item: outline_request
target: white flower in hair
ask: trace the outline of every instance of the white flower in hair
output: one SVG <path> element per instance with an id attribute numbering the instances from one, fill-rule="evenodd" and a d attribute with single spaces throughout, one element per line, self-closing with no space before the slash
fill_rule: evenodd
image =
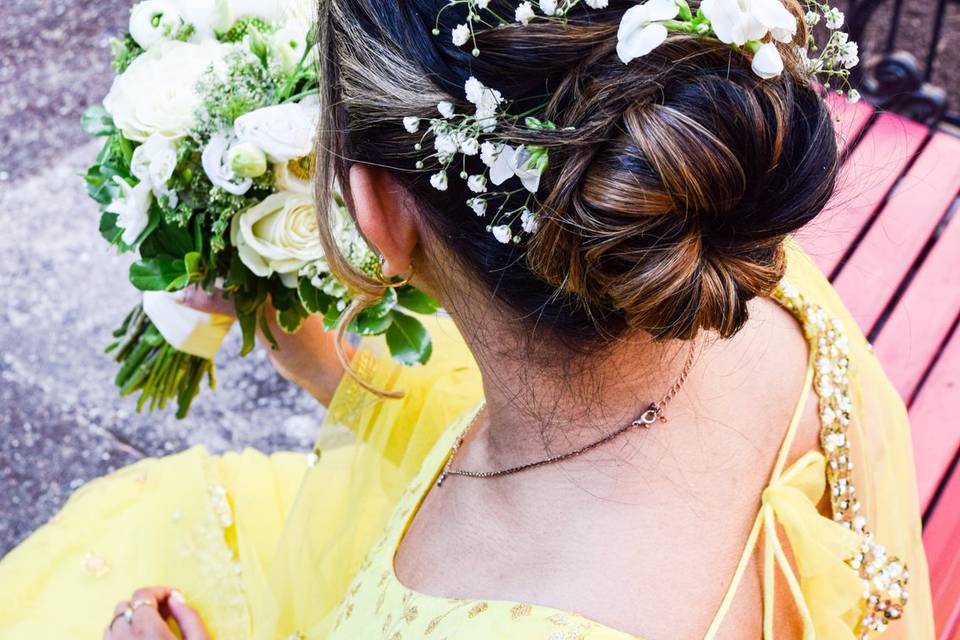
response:
<path id="1" fill-rule="evenodd" d="M 438 103 L 437 108 L 438 110 L 445 119 L 451 119 L 455 114 L 454 107 L 452 103 L 448 101 L 442 101 Z"/>
<path id="2" fill-rule="evenodd" d="M 455 46 L 462 46 L 468 42 L 470 38 L 470 30 L 468 24 L 460 24 L 452 30 L 452 40 Z"/>
<path id="3" fill-rule="evenodd" d="M 845 68 L 850 69 L 858 65 L 859 63 L 859 48 L 858 43 L 851 41 L 845 41 L 839 48 L 838 55 L 838 59 Z"/>
<path id="4" fill-rule="evenodd" d="M 472 209 L 477 216 L 481 216 L 485 215 L 487 208 L 487 203 L 485 199 L 479 198 L 472 198 L 468 201 L 468 205 Z"/>
<path id="5" fill-rule="evenodd" d="M 472 75 L 465 83 L 465 95 L 467 100 L 476 106 L 475 116 L 484 132 L 491 132 L 496 126 L 496 113 L 504 99 L 500 91 L 486 87 Z"/>
<path id="6" fill-rule="evenodd" d="M 540 10 L 546 15 L 551 16 L 556 14 L 558 6 L 557 0 L 539 0 Z"/>
<path id="7" fill-rule="evenodd" d="M 607 8 L 609 4 L 609 0 L 586 0 L 586 4 L 591 8 L 596 9 L 600 9 Z"/>
<path id="8" fill-rule="evenodd" d="M 539 222 L 536 214 L 528 209 L 524 209 L 521 215 L 521 224 L 523 229 L 526 233 L 533 234 L 538 230 Z"/>
<path id="9" fill-rule="evenodd" d="M 839 29 L 843 26 L 845 18 L 844 13 L 835 7 L 831 7 L 824 15 L 826 20 L 826 24 L 829 29 L 834 30 Z"/>
<path id="10" fill-rule="evenodd" d="M 784 63 L 776 45 L 772 42 L 761 45 L 754 54 L 752 64 L 752 69 L 757 76 L 766 79 L 777 77 L 784 71 Z"/>
<path id="11" fill-rule="evenodd" d="M 410 116 L 403 118 L 403 123 L 406 130 L 410 133 L 414 133 L 418 132 L 420 125 L 420 119 L 416 117 Z"/>
<path id="12" fill-rule="evenodd" d="M 482 175 L 472 175 L 468 178 L 467 185 L 470 190 L 476 193 L 484 193 L 486 190 L 486 178 Z"/>
<path id="13" fill-rule="evenodd" d="M 542 175 L 542 170 L 537 164 L 533 155 L 525 146 L 521 146 L 512 153 L 508 160 L 509 167 L 515 176 L 520 179 L 524 187 L 530 192 L 535 194 L 539 190 L 539 186 Z"/>
<path id="14" fill-rule="evenodd" d="M 498 186 L 515 175 L 513 168 L 513 160 L 517 150 L 510 145 L 504 144 L 499 144 L 494 152 L 493 162 L 490 166 L 490 171 L 489 176 L 492 183 Z"/>
<path id="15" fill-rule="evenodd" d="M 618 32 L 617 54 L 625 64 L 636 58 L 645 56 L 665 41 L 669 32 L 663 23 L 679 16 L 680 9 L 675 0 L 650 0 L 646 3 L 629 8 L 621 20 Z"/>
<path id="16" fill-rule="evenodd" d="M 516 9 L 515 14 L 515 18 L 516 22 L 526 25 L 536 16 L 531 2 L 525 1 L 520 4 Z"/>
<path id="17" fill-rule="evenodd" d="M 432 175 L 430 179 L 431 186 L 436 189 L 440 191 L 446 191 L 448 187 L 448 178 L 446 173 L 442 172 L 437 173 Z"/>
<path id="18" fill-rule="evenodd" d="M 460 141 L 459 148 L 461 153 L 468 156 L 473 156 L 478 154 L 479 150 L 479 143 L 476 138 L 468 137 Z"/>
<path id="19" fill-rule="evenodd" d="M 491 231 L 496 239 L 503 244 L 509 243 L 513 237 L 511 229 L 508 225 L 499 225 L 491 228 Z"/>
<path id="20" fill-rule="evenodd" d="M 480 160 L 488 167 L 493 167 L 496 162 L 499 151 L 498 146 L 488 141 L 486 141 L 480 145 Z"/>
<path id="21" fill-rule="evenodd" d="M 437 152 L 443 156 L 452 156 L 459 150 L 459 144 L 455 136 L 449 133 L 438 133 L 433 144 Z"/>
<path id="22" fill-rule="evenodd" d="M 785 8 L 781 0 L 703 0 L 700 7 L 710 22 L 714 33 L 722 42 L 741 46 L 750 41 L 762 40 L 768 33 L 781 42 L 791 42 L 798 30 L 797 17 Z"/>

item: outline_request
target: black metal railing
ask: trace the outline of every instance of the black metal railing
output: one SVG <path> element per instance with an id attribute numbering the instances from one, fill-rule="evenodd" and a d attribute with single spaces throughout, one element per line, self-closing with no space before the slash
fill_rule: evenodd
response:
<path id="1" fill-rule="evenodd" d="M 960 113 L 957 109 L 960 95 L 960 61 L 956 49 L 943 46 L 949 16 L 951 25 L 956 24 L 955 16 L 947 14 L 951 9 L 960 12 L 960 0 L 909 0 L 909 7 L 907 0 L 848 0 L 846 11 L 850 37 L 860 43 L 862 64 L 854 73 L 853 82 L 866 98 L 878 106 L 932 126 L 945 123 L 960 127 Z"/>

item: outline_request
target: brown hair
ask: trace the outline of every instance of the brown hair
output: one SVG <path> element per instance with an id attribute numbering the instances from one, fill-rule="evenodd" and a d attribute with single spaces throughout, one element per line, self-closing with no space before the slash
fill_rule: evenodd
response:
<path id="1" fill-rule="evenodd" d="M 566 25 L 546 21 L 478 32 L 479 57 L 430 32 L 446 0 L 323 0 L 319 28 L 323 83 L 319 189 L 325 191 L 338 179 L 343 186 L 351 162 L 387 165 L 418 203 L 426 221 L 457 258 L 503 302 L 571 343 L 593 345 L 640 330 L 660 339 L 691 339 L 703 328 L 729 338 L 747 322 L 747 302 L 771 293 L 785 272 L 783 240 L 821 212 L 833 192 L 838 164 L 837 149 L 830 116 L 816 89 L 800 71 L 793 45 L 779 45 L 788 69 L 778 78 L 763 81 L 752 72 L 748 55 L 712 39 L 675 34 L 653 52 L 626 65 L 616 57 L 616 30 L 623 11 L 635 3 L 612 0 L 605 10 L 575 9 Z M 402 116 L 434 117 L 440 99 L 463 105 L 463 85 L 470 75 L 502 91 L 518 114 L 544 104 L 535 115 L 558 124 L 557 131 L 514 130 L 505 132 L 514 143 L 549 147 L 550 165 L 539 190 L 541 228 L 528 243 L 501 245 L 486 230 L 486 222 L 463 205 L 470 193 L 454 179 L 445 193 L 429 187 L 431 168 L 416 170 L 418 134 L 408 134 L 401 125 Z M 337 251 L 327 224 L 320 224 L 333 270 L 370 298 L 380 292 L 377 283 L 350 268 Z M 440 31 L 446 34 L 466 16 L 456 6 L 441 13 Z M 511 3 L 496 0 L 490 5 L 503 15 Z M 802 25 L 800 5 L 787 0 Z"/>

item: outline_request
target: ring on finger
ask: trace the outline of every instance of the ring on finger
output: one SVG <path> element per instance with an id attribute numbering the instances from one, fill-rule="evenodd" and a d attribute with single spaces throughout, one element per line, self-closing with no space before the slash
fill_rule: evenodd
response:
<path id="1" fill-rule="evenodd" d="M 129 608 L 135 612 L 138 608 L 146 606 L 156 608 L 156 604 L 154 600 L 144 599 L 138 599 L 131 602 Z"/>
<path id="2" fill-rule="evenodd" d="M 132 606 L 129 605 L 119 613 L 115 615 L 110 624 L 108 628 L 112 629 L 116 622 L 121 619 L 125 621 L 128 625 L 132 625 L 135 611 Z"/>

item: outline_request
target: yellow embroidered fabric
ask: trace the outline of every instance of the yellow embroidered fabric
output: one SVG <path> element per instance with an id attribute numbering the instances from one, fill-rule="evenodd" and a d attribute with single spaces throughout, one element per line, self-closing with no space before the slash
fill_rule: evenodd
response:
<path id="1" fill-rule="evenodd" d="M 82 488 L 58 515 L 0 562 L 0 640 L 32 638 L 100 638 L 116 603 L 140 586 L 175 584 L 200 611 L 218 640 L 500 639 L 621 640 L 632 637 L 572 613 L 524 603 L 437 598 L 407 590 L 393 574 L 393 554 L 419 504 L 445 460 L 450 445 L 481 399 L 481 384 L 475 365 L 449 321 L 434 320 L 435 357 L 428 366 L 416 369 L 395 367 L 371 348 L 361 351 L 354 366 L 376 386 L 405 389 L 404 400 L 378 400 L 349 381 L 342 384 L 330 408 L 326 423 L 351 428 L 357 443 L 308 456 L 296 454 L 263 455 L 253 451 L 212 457 L 199 447 L 169 458 L 144 461 Z M 803 402 L 799 405 L 767 489 L 757 499 L 758 515 L 735 576 L 706 639 L 723 629 L 724 617 L 751 556 L 763 559 L 765 639 L 773 639 L 774 584 L 784 580 L 804 624 L 803 639 L 860 640 L 867 638 L 933 640 L 931 603 L 921 540 L 909 431 L 904 408 L 838 297 L 807 257 L 790 245 L 787 280 L 776 296 L 798 319 L 811 345 L 807 374 L 818 401 L 822 425 L 821 448 L 786 464 Z M 816 506 L 828 491 L 833 518 L 822 517 Z"/>

